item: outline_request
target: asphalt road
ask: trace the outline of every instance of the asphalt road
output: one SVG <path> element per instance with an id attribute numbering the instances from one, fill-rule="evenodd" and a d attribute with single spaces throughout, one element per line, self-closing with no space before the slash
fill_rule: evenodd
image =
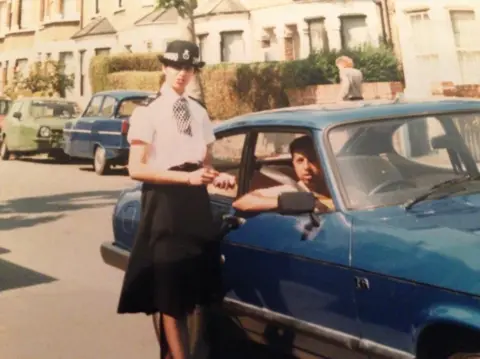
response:
<path id="1" fill-rule="evenodd" d="M 55 164 L 45 160 L 0 161 L 0 359 L 107 359 L 158 358 L 158 351 L 150 319 L 143 315 L 116 315 L 116 307 L 123 273 L 104 264 L 100 258 L 99 247 L 101 241 L 112 239 L 111 218 L 113 206 L 120 191 L 133 183 L 123 172 L 101 177 L 94 174 L 89 165 Z"/>

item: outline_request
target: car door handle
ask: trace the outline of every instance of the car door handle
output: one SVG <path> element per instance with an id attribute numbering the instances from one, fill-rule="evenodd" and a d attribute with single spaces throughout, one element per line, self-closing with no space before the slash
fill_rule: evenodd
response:
<path id="1" fill-rule="evenodd" d="M 223 221 L 229 228 L 234 229 L 238 228 L 240 226 L 246 222 L 246 219 L 230 214 L 227 214 L 222 217 Z"/>
<path id="2" fill-rule="evenodd" d="M 370 288 L 370 284 L 368 279 L 363 277 L 355 277 L 355 283 L 356 289 L 363 290 L 369 290 Z"/>

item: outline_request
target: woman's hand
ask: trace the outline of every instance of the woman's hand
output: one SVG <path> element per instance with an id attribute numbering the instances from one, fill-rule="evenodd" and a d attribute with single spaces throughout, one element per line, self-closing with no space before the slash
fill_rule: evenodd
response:
<path id="1" fill-rule="evenodd" d="M 219 175 L 219 172 L 211 168 L 202 168 L 200 169 L 189 173 L 188 178 L 188 184 L 198 186 L 203 185 L 207 185 L 213 182 L 215 178 Z"/>
<path id="2" fill-rule="evenodd" d="M 231 189 L 235 187 L 236 183 L 236 178 L 233 176 L 227 173 L 221 173 L 214 179 L 213 184 L 214 186 L 221 189 Z"/>

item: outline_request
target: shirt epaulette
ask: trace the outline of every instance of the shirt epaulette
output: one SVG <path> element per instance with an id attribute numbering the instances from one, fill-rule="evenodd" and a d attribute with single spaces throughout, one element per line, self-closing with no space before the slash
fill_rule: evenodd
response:
<path id="1" fill-rule="evenodd" d="M 204 103 L 205 102 L 200 101 L 200 100 L 193 97 L 191 96 L 187 96 L 191 99 L 196 102 L 205 109 L 206 109 L 206 107 Z"/>

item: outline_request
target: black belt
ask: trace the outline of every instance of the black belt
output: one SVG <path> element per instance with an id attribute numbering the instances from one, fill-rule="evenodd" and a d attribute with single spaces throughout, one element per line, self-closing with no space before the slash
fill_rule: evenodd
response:
<path id="1" fill-rule="evenodd" d="M 362 97 L 351 97 L 347 100 L 352 101 L 360 101 L 365 99 Z"/>
<path id="2" fill-rule="evenodd" d="M 169 170 L 178 171 L 188 172 L 192 172 L 197 170 L 203 167 L 201 163 L 194 163 L 188 162 L 183 164 L 169 168 Z"/>

